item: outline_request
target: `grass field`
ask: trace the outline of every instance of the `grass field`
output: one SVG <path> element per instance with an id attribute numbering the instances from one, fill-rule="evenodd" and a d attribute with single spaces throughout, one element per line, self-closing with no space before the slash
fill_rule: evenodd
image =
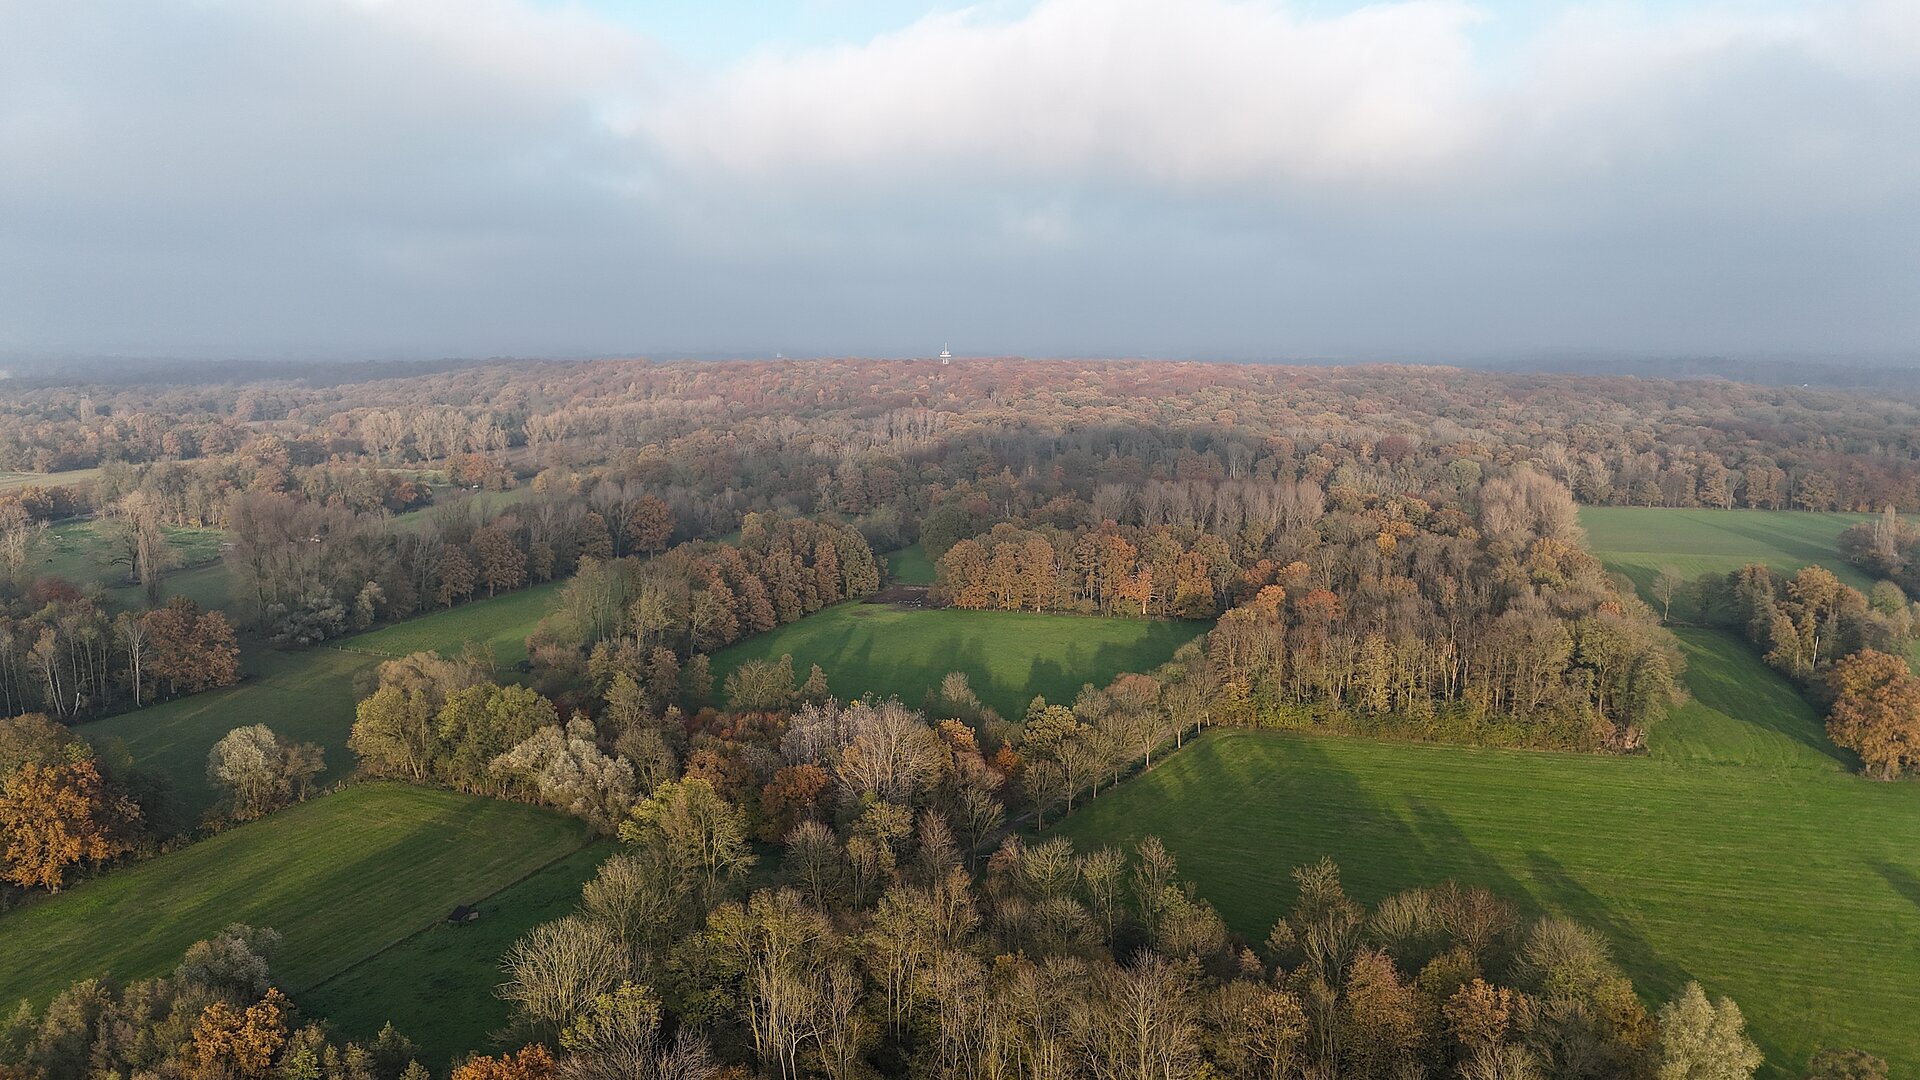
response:
<path id="1" fill-rule="evenodd" d="M 1853 587 L 1866 590 L 1874 580 L 1844 560 L 1837 551 L 1836 538 L 1849 527 L 1872 516 L 1863 514 L 1588 506 L 1580 508 L 1579 521 L 1588 533 L 1588 546 L 1610 569 L 1629 576 L 1644 597 L 1661 569 L 1672 568 L 1689 581 L 1704 573 L 1723 574 L 1754 562 L 1789 573 L 1812 564 L 1825 565 Z"/>
<path id="2" fill-rule="evenodd" d="M 1339 861 L 1351 892 L 1370 903 L 1400 888 L 1452 879 L 1487 886 L 1535 911 L 1566 913 L 1603 932 L 1643 990 L 1663 1000 L 1691 978 L 1740 1002 L 1776 1076 L 1788 1076 L 1822 1041 L 1863 1046 L 1890 1060 L 1898 1076 L 1920 1069 L 1920 1027 L 1912 1023 L 1920 968 L 1920 794 L 1910 785 L 1873 784 L 1834 770 L 1760 770 L 1747 765 L 1537 754 L 1233 731 L 1214 734 L 1075 813 L 1063 830 L 1084 845 L 1122 843 L 1157 834 L 1235 930 L 1257 942 L 1294 898 L 1288 868 L 1328 855 Z"/>
<path id="3" fill-rule="evenodd" d="M 890 579 L 897 583 L 913 585 L 931 585 L 935 578 L 935 565 L 921 545 L 917 544 L 884 554 Z"/>
<path id="4" fill-rule="evenodd" d="M 1403 887 L 1451 878 L 1486 885 L 1536 911 L 1569 914 L 1603 931 L 1642 987 L 1662 1000 L 1691 978 L 1739 1001 L 1769 1059 L 1767 1076 L 1788 1077 L 1821 1044 L 1864 1046 L 1894 1063 L 1894 1075 L 1920 1074 L 1920 1026 L 1911 1023 L 1920 977 L 1920 786 L 1876 784 L 1852 775 L 1853 758 L 1826 741 L 1816 712 L 1744 642 L 1718 631 L 1676 628 L 1688 657 L 1691 700 L 1650 732 L 1648 756 L 1632 758 L 1494 751 L 1249 732 L 1220 732 L 1077 812 L 1061 828 L 1084 843 L 1116 843 L 1159 834 L 1236 930 L 1258 941 L 1293 897 L 1288 868 L 1329 854 L 1341 863 L 1352 891 L 1370 902 Z M 1814 562 L 1843 569 L 1831 542 L 1851 516 L 1782 514 L 1779 522 L 1705 511 L 1582 511 L 1598 554 L 1619 572 L 1676 564 L 1687 576 L 1759 561 L 1786 571 Z"/>
<path id="5" fill-rule="evenodd" d="M 49 473 L 0 472 L 0 490 L 34 486 L 46 488 L 71 485 L 89 482 L 97 478 L 102 470 L 96 467 Z"/>
<path id="6" fill-rule="evenodd" d="M 1178 647 L 1205 630 L 1206 624 L 955 609 L 914 609 L 850 601 L 726 648 L 713 656 L 716 685 L 745 661 L 791 654 L 800 678 L 818 662 L 834 695 L 847 700 L 871 691 L 879 696 L 895 695 L 914 707 L 949 671 L 966 671 L 979 698 L 1008 718 L 1020 718 L 1035 695 L 1070 704 L 1085 682 L 1103 686 L 1119 673 L 1150 670 L 1169 658 Z"/>
<path id="7" fill-rule="evenodd" d="M 113 739 L 122 739 L 138 765 L 165 775 L 172 781 L 186 813 L 194 820 L 218 798 L 206 777 L 207 753 L 218 740 L 235 727 L 264 722 L 283 739 L 317 743 L 325 749 L 327 769 L 319 781 L 328 784 L 352 772 L 353 758 L 344 745 L 355 715 L 354 677 L 378 662 L 376 658 L 323 649 L 288 652 L 266 649 L 248 652 L 243 665 L 249 676 L 237 685 L 170 701 L 80 725 L 77 730 L 97 744 Z"/>
<path id="8" fill-rule="evenodd" d="M 340 641 L 342 647 L 400 657 L 424 649 L 456 654 L 468 641 L 483 642 L 493 648 L 496 663 L 507 668 L 527 658 L 525 640 L 550 609 L 555 595 L 563 583 L 556 581 L 482 600 L 405 621 Z"/>
<path id="9" fill-rule="evenodd" d="M 551 811 L 424 788 L 382 784 L 357 787 L 310 802 L 0 916 L 0 1001 L 45 1000 L 75 980 L 109 973 L 122 981 L 170 971 L 189 944 L 235 922 L 272 927 L 285 937 L 273 964 L 277 983 L 299 1001 L 309 989 L 436 924 L 455 904 L 480 902 L 583 847 L 585 826 Z M 480 1003 L 497 979 L 462 989 L 464 998 L 441 1006 L 454 1015 Z"/>
<path id="10" fill-rule="evenodd" d="M 370 673 L 383 657 L 427 649 L 454 655 L 468 640 L 483 640 L 494 646 L 496 662 L 506 668 L 525 658 L 524 640 L 547 610 L 555 585 L 544 585 L 399 623 L 337 643 L 353 651 L 324 647 L 293 651 L 250 649 L 242 664 L 249 677 L 235 686 L 183 698 L 82 725 L 78 730 L 97 743 L 116 738 L 124 741 L 136 763 L 170 777 L 189 816 L 196 819 L 217 797 L 205 776 L 207 751 L 230 730 L 246 724 L 265 723 L 284 738 L 319 743 L 325 750 L 328 769 L 320 781 L 327 784 L 352 772 L 353 758 L 345 743 L 354 719 L 356 678 Z"/>
<path id="11" fill-rule="evenodd" d="M 370 1040 L 388 1020 L 421 1047 L 424 1060 L 438 1075 L 457 1054 L 490 1048 L 492 1035 L 510 1024 L 509 1006 L 491 992 L 501 980 L 500 961 L 512 944 L 535 925 L 568 914 L 579 905 L 581 888 L 614 846 L 608 840 L 586 846 L 474 905 L 482 912 L 479 921 L 458 927 L 441 922 L 343 971 L 301 995 L 298 1004 L 312 1015 L 325 1016 L 345 1039 Z"/>

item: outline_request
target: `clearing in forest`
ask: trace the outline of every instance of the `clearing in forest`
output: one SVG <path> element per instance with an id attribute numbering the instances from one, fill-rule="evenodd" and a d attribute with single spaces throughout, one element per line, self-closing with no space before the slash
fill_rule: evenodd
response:
<path id="1" fill-rule="evenodd" d="M 31 1000 L 41 1005 L 75 980 L 106 975 L 125 981 L 170 972 L 190 944 L 236 922 L 274 928 L 285 938 L 272 964 L 277 983 L 299 1002 L 310 988 L 439 923 L 456 904 L 478 903 L 488 911 L 489 897 L 580 849 L 588 840 L 584 824 L 549 810 L 428 788 L 367 783 L 290 809 L 0 915 L 0 1001 Z M 458 1013 L 489 992 L 495 979 L 472 984 L 472 997 L 446 1001 L 444 1008 Z"/>
<path id="2" fill-rule="evenodd" d="M 467 642 L 483 643 L 492 649 L 496 665 L 509 668 L 528 658 L 525 640 L 549 611 L 563 582 L 553 581 L 392 624 L 383 628 L 341 640 L 339 647 L 397 657 L 420 651 L 437 651 L 447 655 L 457 654 Z"/>
<path id="3" fill-rule="evenodd" d="M 833 695 L 845 701 L 870 692 L 881 697 L 894 695 L 915 708 L 949 671 L 965 671 L 978 698 L 1011 720 L 1022 717 L 1034 696 L 1070 704 L 1087 682 L 1103 687 L 1122 672 L 1149 672 L 1209 627 L 1205 622 L 1082 617 L 1072 615 L 950 609 L 914 609 L 874 603 L 847 602 L 722 649 L 713 657 L 717 693 L 728 674 L 747 661 L 792 654 L 797 680 L 804 680 L 812 663 L 821 665 Z"/>
<path id="4" fill-rule="evenodd" d="M 1874 580 L 1840 556 L 1836 541 L 1842 532 L 1872 515 L 1850 513 L 1589 506 L 1580 508 L 1579 521 L 1588 533 L 1588 548 L 1613 571 L 1629 576 L 1644 598 L 1661 569 L 1672 569 L 1688 582 L 1705 573 L 1723 574 L 1755 562 L 1788 574 L 1808 565 L 1824 565 L 1848 584 L 1865 591 Z M 1676 616 L 1683 604 L 1676 602 Z"/>
<path id="5" fill-rule="evenodd" d="M 933 585 L 937 568 L 922 545 L 916 544 L 884 554 L 889 579 L 894 582 L 907 585 Z"/>

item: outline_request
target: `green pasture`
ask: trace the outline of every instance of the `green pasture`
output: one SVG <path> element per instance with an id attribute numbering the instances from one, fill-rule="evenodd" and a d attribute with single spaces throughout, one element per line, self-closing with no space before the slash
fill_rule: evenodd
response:
<path id="1" fill-rule="evenodd" d="M 41 1005 L 76 979 L 108 975 L 123 981 L 169 972 L 190 944 L 236 922 L 274 928 L 285 938 L 272 963 L 278 985 L 300 1001 L 308 990 L 435 927 L 458 903 L 491 905 L 504 922 L 522 917 L 514 905 L 496 895 L 577 851 L 588 841 L 582 823 L 545 809 L 396 784 L 366 784 L 318 799 L 0 915 L 0 1001 L 31 1000 Z M 450 1015 L 480 1007 L 497 980 L 482 980 L 442 1003 Z"/>
<path id="2" fill-rule="evenodd" d="M 1070 704 L 1085 683 L 1104 686 L 1120 673 L 1152 670 L 1208 627 L 1206 623 L 1093 618 L 1067 615 L 949 609 L 917 609 L 849 601 L 726 648 L 713 656 L 716 688 L 745 661 L 792 654 L 797 678 L 803 679 L 813 663 L 821 665 L 833 693 L 844 700 L 865 694 L 894 695 L 914 707 L 951 671 L 966 671 L 976 695 L 1007 718 L 1018 719 L 1035 696 Z"/>
<path id="3" fill-rule="evenodd" d="M 935 564 L 922 545 L 917 543 L 908 547 L 884 554 L 890 580 L 897 583 L 912 585 L 932 585 L 935 579 Z"/>
<path id="4" fill-rule="evenodd" d="M 117 605 L 134 608 L 144 604 L 138 585 L 130 583 L 128 565 L 111 561 L 115 554 L 96 520 L 70 521 L 48 528 L 34 545 L 26 573 L 33 577 L 59 577 L 81 587 L 98 582 Z M 229 600 L 230 575 L 220 560 L 223 529 L 163 526 L 174 567 L 163 575 L 162 586 L 164 595 L 186 595 L 206 609 L 224 607 Z"/>
<path id="5" fill-rule="evenodd" d="M 1872 516 L 1867 514 L 1588 506 L 1580 508 L 1579 521 L 1588 534 L 1588 548 L 1612 570 L 1629 576 L 1644 598 L 1650 595 L 1651 584 L 1662 569 L 1672 569 L 1688 582 L 1705 573 L 1723 574 L 1756 562 L 1789 574 L 1807 565 L 1825 565 L 1849 584 L 1864 591 L 1873 585 L 1873 579 L 1841 558 L 1836 542 L 1844 530 Z"/>
<path id="6" fill-rule="evenodd" d="M 1061 828 L 1083 846 L 1126 844 L 1157 834 L 1236 932 L 1258 942 L 1294 897 L 1289 868 L 1329 856 L 1340 862 L 1350 891 L 1372 903 L 1399 889 L 1451 879 L 1485 886 L 1537 913 L 1566 913 L 1605 934 L 1620 960 L 1654 1001 L 1667 999 L 1691 978 L 1740 1002 L 1777 1078 L 1786 1077 L 1822 1043 L 1862 1046 L 1890 1060 L 1899 1076 L 1920 1068 L 1920 1027 L 1913 1024 L 1915 986 L 1920 985 L 1920 789 L 1864 781 L 1840 770 L 1484 750 L 1222 730 L 1078 810 Z"/>
<path id="7" fill-rule="evenodd" d="M 492 648 L 496 664 L 508 668 L 527 658 L 525 640 L 550 609 L 562 582 L 554 581 L 407 620 L 376 630 L 344 639 L 337 644 L 344 648 L 390 656 L 403 656 L 414 652 L 430 650 L 450 655 L 459 652 L 467 642 L 479 642 Z"/>
<path id="8" fill-rule="evenodd" d="M 438 1075 L 452 1059 L 469 1051 L 494 1049 L 494 1036 L 510 1027 L 510 1007 L 491 991 L 502 979 L 500 961 L 515 941 L 537 925 L 570 914 L 580 902 L 582 888 L 614 846 L 606 840 L 579 849 L 485 899 L 470 902 L 481 912 L 478 921 L 460 926 L 438 921 L 415 935 L 344 970 L 301 995 L 298 1004 L 313 1015 L 324 1016 L 345 1039 L 371 1040 L 388 1021 L 421 1046 L 423 1059 Z"/>

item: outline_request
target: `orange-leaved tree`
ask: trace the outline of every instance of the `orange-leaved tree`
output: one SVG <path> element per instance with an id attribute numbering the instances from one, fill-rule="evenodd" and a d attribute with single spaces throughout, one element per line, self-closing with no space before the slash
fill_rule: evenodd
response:
<path id="1" fill-rule="evenodd" d="M 142 817 L 137 804 L 108 788 L 93 761 L 85 760 L 44 767 L 29 761 L 7 780 L 0 796 L 0 835 L 5 836 L 4 878 L 23 887 L 41 886 L 57 893 L 69 869 L 82 861 L 101 862 L 129 851 Z"/>
<path id="2" fill-rule="evenodd" d="M 1899 774 L 1901 768 L 1920 763 L 1920 678 L 1915 678 L 1902 658 L 1868 649 L 1844 657 L 1834 664 L 1827 678 L 1834 701 L 1827 720 L 1827 731 L 1835 743 L 1859 753 L 1867 772 L 1890 780 Z"/>
<path id="3" fill-rule="evenodd" d="M 555 1062 L 546 1047 L 537 1044 L 525 1047 L 516 1053 L 504 1054 L 497 1059 L 490 1056 L 476 1056 L 453 1071 L 451 1080 L 551 1080 L 555 1075 Z"/>

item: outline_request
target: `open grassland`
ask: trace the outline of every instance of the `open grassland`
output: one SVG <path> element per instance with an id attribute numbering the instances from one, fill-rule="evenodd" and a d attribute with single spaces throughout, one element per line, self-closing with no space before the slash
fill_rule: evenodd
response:
<path id="1" fill-rule="evenodd" d="M 226 733 L 244 724 L 265 723 L 284 739 L 317 743 L 325 749 L 327 770 L 319 780 L 324 785 L 351 773 L 354 759 L 345 744 L 355 716 L 357 679 L 368 678 L 383 656 L 397 656 L 422 649 L 457 654 L 467 641 L 484 641 L 493 647 L 496 663 L 506 668 L 525 658 L 524 640 L 548 609 L 555 585 L 544 585 L 410 620 L 339 642 L 344 648 L 319 647 L 295 651 L 251 649 L 242 662 L 248 678 L 237 685 L 160 704 L 82 725 L 78 730 L 97 744 L 122 739 L 137 764 L 167 776 L 175 786 L 185 812 L 194 819 L 217 800 L 205 776 L 207 752 Z"/>
<path id="2" fill-rule="evenodd" d="M 423 1061 L 439 1073 L 448 1062 L 467 1051 L 491 1049 L 494 1035 L 509 1026 L 510 1007 L 492 992 L 501 979 L 500 962 L 513 943 L 536 925 L 571 913 L 580 902 L 580 889 L 612 849 L 610 841 L 585 846 L 475 905 L 482 914 L 477 922 L 456 926 L 441 921 L 343 971 L 301 995 L 298 1004 L 311 1014 L 325 1016 L 346 1039 L 371 1040 L 388 1021 L 421 1046 Z"/>
<path id="3" fill-rule="evenodd" d="M 1452 879 L 1488 886 L 1533 911 L 1566 913 L 1604 932 L 1640 986 L 1662 1000 L 1691 978 L 1740 1002 L 1769 1060 L 1768 1076 L 1787 1077 L 1819 1044 L 1860 1045 L 1887 1058 L 1900 1076 L 1920 1069 L 1920 1026 L 1911 1022 L 1920 971 L 1920 787 L 1862 781 L 1821 734 L 1812 710 L 1742 644 L 1721 634 L 1683 630 L 1693 700 L 1652 735 L 1650 756 L 1628 758 L 1467 749 L 1242 731 L 1220 731 L 1075 813 L 1061 828 L 1083 845 L 1123 843 L 1158 834 L 1237 932 L 1259 941 L 1294 897 L 1289 868 L 1328 855 L 1340 862 L 1351 891 L 1370 902 L 1402 888 Z"/>
<path id="4" fill-rule="evenodd" d="M 483 643 L 492 649 L 496 665 L 512 666 L 527 658 L 525 640 L 551 608 L 561 582 L 549 582 L 537 586 L 481 600 L 344 639 L 339 644 L 345 648 L 393 656 L 428 650 L 455 655 L 468 642 Z"/>
<path id="5" fill-rule="evenodd" d="M 844 700 L 867 694 L 894 695 L 913 707 L 950 671 L 966 671 L 978 697 L 1006 717 L 1018 719 L 1036 695 L 1054 702 L 1071 702 L 1086 682 L 1103 687 L 1121 672 L 1151 671 L 1206 628 L 1206 623 L 1089 618 L 1065 615 L 949 609 L 915 609 L 849 601 L 721 650 L 713 659 L 717 684 L 746 661 L 792 654 L 797 676 L 803 679 L 812 664 L 819 663 L 834 694 Z"/>
<path id="6" fill-rule="evenodd" d="M 1288 868 L 1329 855 L 1340 862 L 1351 891 L 1371 902 L 1404 887 L 1453 879 L 1487 886 L 1533 910 L 1564 913 L 1603 931 L 1643 989 L 1664 1000 L 1691 978 L 1740 1002 L 1778 1077 L 1825 1041 L 1864 1046 L 1892 1061 L 1898 1076 L 1920 1067 L 1920 1026 L 1913 1025 L 1914 987 L 1920 984 L 1920 795 L 1909 785 L 1872 784 L 1835 772 L 1770 775 L 1747 767 L 1388 744 L 1266 733 L 1222 731 L 1089 805 L 1063 827 L 1082 844 L 1126 843 L 1158 834 L 1235 930 L 1259 941 L 1294 897 Z"/>
<path id="7" fill-rule="evenodd" d="M 96 467 L 48 473 L 14 472 L 0 471 L 0 491 L 25 487 L 38 487 L 47 488 L 89 483 L 99 476 L 102 469 Z"/>
<path id="8" fill-rule="evenodd" d="M 1582 506 L 1578 518 L 1588 534 L 1588 547 L 1609 569 L 1630 577 L 1644 598 L 1649 595 L 1650 585 L 1662 569 L 1672 569 L 1689 581 L 1705 573 L 1722 574 L 1756 562 L 1789 574 L 1807 565 L 1824 565 L 1849 584 L 1865 591 L 1874 580 L 1842 558 L 1835 544 L 1841 532 L 1872 515 L 1752 510 L 1725 510 Z M 1676 601 L 1676 616 L 1683 605 Z"/>
<path id="9" fill-rule="evenodd" d="M 273 964 L 277 983 L 299 1000 L 305 991 L 436 924 L 455 904 L 480 902 L 582 847 L 587 838 L 581 823 L 544 809 L 401 785 L 372 784 L 317 799 L 140 865 L 116 872 L 0 916 L 0 1001 L 45 1001 L 75 980 L 108 974 L 123 981 L 170 971 L 189 944 L 235 922 L 275 928 L 285 937 Z M 492 988 L 489 980 L 472 990 L 476 998 Z"/>
<path id="10" fill-rule="evenodd" d="M 922 545 L 917 543 L 908 547 L 884 554 L 890 579 L 900 584 L 917 585 L 931 585 L 935 578 L 935 565 Z"/>

